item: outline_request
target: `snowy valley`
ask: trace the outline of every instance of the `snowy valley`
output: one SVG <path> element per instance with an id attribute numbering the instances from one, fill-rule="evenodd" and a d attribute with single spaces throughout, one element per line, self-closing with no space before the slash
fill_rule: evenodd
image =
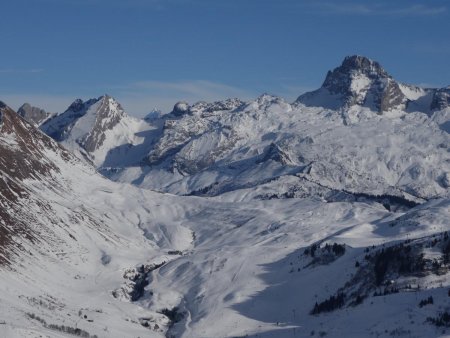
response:
<path id="1" fill-rule="evenodd" d="M 152 114 L 141 120 L 128 114 L 115 99 L 107 95 L 85 101 L 78 99 L 59 115 L 25 104 L 17 112 L 0 102 L 0 337 L 9 337 L 303 337 L 436 337 L 450 335 L 450 88 L 423 88 L 395 81 L 378 63 L 362 56 L 348 56 L 337 69 L 328 72 L 321 89 L 300 95 L 294 103 L 266 93 L 248 103 L 237 98 L 217 102 L 177 103 L 168 114 Z"/>

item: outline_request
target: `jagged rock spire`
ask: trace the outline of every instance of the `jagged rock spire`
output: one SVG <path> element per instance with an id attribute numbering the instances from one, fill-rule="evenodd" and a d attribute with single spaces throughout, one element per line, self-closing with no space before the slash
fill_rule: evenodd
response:
<path id="1" fill-rule="evenodd" d="M 406 104 L 407 99 L 401 90 L 399 84 L 383 69 L 379 63 L 363 56 L 354 55 L 345 57 L 340 66 L 331 71 L 329 71 L 321 88 L 315 91 L 300 96 L 297 101 L 298 102 L 313 106 L 321 106 L 332 109 L 347 108 L 356 105 L 367 107 L 380 113 L 389 110 L 400 107 Z"/>

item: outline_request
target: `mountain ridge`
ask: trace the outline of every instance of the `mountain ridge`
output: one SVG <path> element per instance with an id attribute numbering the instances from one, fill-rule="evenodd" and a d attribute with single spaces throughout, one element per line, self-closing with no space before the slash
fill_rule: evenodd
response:
<path id="1" fill-rule="evenodd" d="M 377 62 L 363 56 L 347 56 L 338 67 L 328 72 L 321 89 L 301 95 L 292 105 L 277 96 L 266 94 L 247 102 L 237 99 L 231 99 L 209 103 L 201 101 L 193 104 L 181 101 L 175 104 L 171 113 L 141 120 L 130 118 L 116 101 L 107 95 L 86 101 L 76 100 L 66 111 L 42 124 L 41 129 L 79 156 L 94 164 L 100 172 L 111 179 L 134 184 L 146 188 L 179 194 L 193 194 L 214 186 L 210 193 L 217 194 L 241 187 L 256 186 L 276 177 L 294 174 L 299 176 L 307 165 L 312 180 L 327 182 L 329 188 L 378 195 L 388 194 L 422 200 L 444 193 L 447 189 L 445 154 L 437 148 L 438 173 L 429 168 L 420 150 L 415 154 L 413 163 L 408 164 L 401 154 L 391 153 L 397 147 L 405 147 L 407 143 L 398 144 L 399 137 L 413 137 L 408 128 L 415 126 L 427 134 L 426 128 L 448 131 L 449 117 L 446 111 L 449 102 L 448 89 L 426 89 L 398 82 Z M 334 133 L 349 129 L 361 134 L 360 143 L 365 144 L 363 130 L 359 131 L 365 123 L 370 130 L 375 125 L 390 131 L 388 149 L 379 151 L 380 160 L 370 163 L 371 169 L 353 167 L 361 164 L 346 160 L 353 145 L 344 143 L 346 138 Z M 320 154 L 336 147 L 340 149 L 325 156 Z M 116 107 L 101 108 L 104 100 Z M 445 132 L 441 141 L 444 146 L 448 143 Z M 320 136 L 324 125 L 329 136 Z M 82 128 L 73 128 L 84 119 Z M 336 145 L 329 143 L 336 136 L 338 141 Z M 419 177 L 418 183 L 412 183 L 412 177 Z M 425 149 L 427 145 L 421 144 L 417 149 Z M 234 177 L 242 177 L 230 184 Z M 316 145 L 318 137 L 323 144 Z M 270 155 L 270 149 L 279 153 Z M 357 156 L 362 163 L 369 162 Z M 298 149 L 289 144 L 299 144 Z M 421 117 L 420 112 L 425 113 L 427 117 Z M 361 150 L 353 150 L 362 156 Z M 301 115 L 310 117 L 305 121 Z M 309 130 L 301 125 L 307 123 Z M 429 127 L 422 127 L 423 122 Z"/>
<path id="2" fill-rule="evenodd" d="M 32 106 L 28 103 L 24 103 L 23 105 L 18 108 L 17 113 L 29 122 L 33 123 L 34 125 L 38 126 L 45 122 L 48 119 L 55 115 L 35 106 Z"/>
<path id="3" fill-rule="evenodd" d="M 370 79 L 368 86 L 352 86 L 353 71 L 339 69 L 328 76 L 327 86 L 346 97 L 347 89 L 355 89 L 337 109 L 288 102 L 267 93 L 247 102 L 236 99 L 215 102 L 177 103 L 168 115 L 153 114 L 143 122 L 130 117 L 108 95 L 85 101 L 77 100 L 40 130 L 0 101 L 0 336 L 15 338 L 84 336 L 93 338 L 122 337 L 281 337 L 331 336 L 353 338 L 391 336 L 428 337 L 444 335 L 449 323 L 450 251 L 450 113 L 444 92 L 438 105 L 444 109 L 425 113 L 416 110 L 429 107 L 435 92 L 393 82 L 379 65 L 364 59 L 347 60 L 345 68 L 363 68 L 355 72 Z M 377 86 L 384 79 L 392 84 L 389 91 Z M 59 143 L 41 131 L 49 130 Z M 332 81 L 341 78 L 342 86 Z"/>

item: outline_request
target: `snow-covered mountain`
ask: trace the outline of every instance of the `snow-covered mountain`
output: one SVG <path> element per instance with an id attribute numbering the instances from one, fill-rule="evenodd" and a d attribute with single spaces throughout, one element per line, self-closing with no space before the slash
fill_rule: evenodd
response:
<path id="1" fill-rule="evenodd" d="M 363 56 L 356 55 L 346 57 L 340 66 L 327 73 L 324 83 L 320 88 L 312 92 L 305 93 L 298 97 L 296 103 L 302 103 L 307 106 L 322 107 L 330 109 L 345 109 L 353 106 L 366 107 L 374 111 L 381 113 L 394 110 L 417 111 L 428 113 L 448 107 L 448 89 L 439 89 L 423 88 L 398 82 L 377 62 Z"/>
<path id="2" fill-rule="evenodd" d="M 78 99 L 64 113 L 46 121 L 41 127 L 54 141 L 0 102 L 0 337 L 12 337 L 245 337 L 444 337 L 450 328 L 450 308 L 448 301 L 450 282 L 450 177 L 448 89 L 423 89 L 394 81 L 376 62 L 362 57 L 348 57 L 341 66 L 328 74 L 323 88 L 291 104 L 267 93 L 248 103 L 235 99 L 211 103 L 176 103 L 172 112 L 139 120 L 128 116 L 114 99 L 106 96 L 84 102 Z M 326 93 L 327 99 L 316 104 L 305 99 Z"/>
<path id="3" fill-rule="evenodd" d="M 449 136 L 445 128 L 449 117 L 441 112 L 440 120 L 418 112 L 407 113 L 401 110 L 392 110 L 381 115 L 364 107 L 356 106 L 343 110 L 332 110 L 319 107 L 308 107 L 300 103 L 289 104 L 280 98 L 264 94 L 253 102 L 244 103 L 240 102 L 227 110 L 213 110 L 219 103 L 194 105 L 186 110 L 185 114 L 174 117 L 165 116 L 161 137 L 151 149 L 141 166 L 115 168 L 102 171 L 114 180 L 133 183 L 139 186 L 179 194 L 189 194 L 214 196 L 231 190 L 265 187 L 266 192 L 255 196 L 282 196 L 285 192 L 282 182 L 289 182 L 290 190 L 312 195 L 323 189 L 356 194 L 399 196 L 410 201 L 421 201 L 437 196 L 446 196 L 449 192 Z"/>
<path id="4" fill-rule="evenodd" d="M 80 137 L 76 131 L 66 132 L 64 127 L 59 127 L 58 120 L 67 121 L 74 111 L 98 111 L 98 101 L 83 104 L 47 122 L 41 129 L 57 140 L 69 133 L 62 143 L 69 147 L 90 151 L 88 157 L 95 158 L 94 164 L 106 176 L 117 181 L 132 183 L 140 187 L 179 194 L 216 195 L 232 190 L 256 187 L 268 189 L 266 193 L 254 196 L 284 196 L 286 190 L 279 190 L 284 184 L 270 184 L 271 181 L 296 183 L 288 189 L 302 195 L 306 194 L 314 195 L 320 190 L 353 194 L 386 195 L 404 198 L 410 201 L 421 201 L 434 197 L 448 194 L 449 169 L 448 152 L 448 89 L 425 89 L 397 82 L 376 62 L 361 56 L 352 56 L 344 59 L 342 65 L 329 72 L 323 86 L 316 91 L 302 95 L 292 105 L 277 97 L 266 94 L 249 103 L 234 99 L 210 103 L 199 102 L 192 105 L 180 101 L 169 114 L 133 123 L 139 127 L 118 127 L 108 133 L 113 136 L 100 151 L 94 151 L 86 142 L 87 136 Z M 110 109 L 97 116 L 96 124 L 107 125 L 114 119 L 114 109 Z M 85 118 L 83 130 L 98 130 L 92 119 Z"/>
<path id="5" fill-rule="evenodd" d="M 43 131 L 82 157 L 88 158 L 105 176 L 117 181 L 131 183 L 141 187 L 179 194 L 216 195 L 232 190 L 266 186 L 271 181 L 296 181 L 294 191 L 306 191 L 313 195 L 323 188 L 344 193 L 395 196 L 411 201 L 421 201 L 437 196 L 447 195 L 449 190 L 448 125 L 448 88 L 426 89 L 397 82 L 376 62 L 361 56 L 348 56 L 334 71 L 329 71 L 321 89 L 301 95 L 292 105 L 273 95 L 265 94 L 253 101 L 247 102 L 235 99 L 210 103 L 199 102 L 192 105 L 180 101 L 169 114 L 140 120 L 129 117 L 115 100 L 107 96 L 85 102 L 76 100 L 66 112 L 49 120 L 40 127 Z M 267 194 L 281 196 L 286 192 L 271 188 Z"/>
<path id="6" fill-rule="evenodd" d="M 329 71 L 321 88 L 313 92 L 307 93 L 300 96 L 296 101 L 309 106 L 319 106 L 331 109 L 346 108 L 356 105 L 369 108 L 375 111 L 382 112 L 405 106 L 407 98 L 396 81 L 376 62 L 361 56 L 349 56 L 344 59 L 343 64 L 332 71 Z"/>
<path id="7" fill-rule="evenodd" d="M 105 165 L 115 165 L 118 157 L 121 164 L 127 164 L 135 159 L 136 155 L 128 156 L 129 147 L 135 146 L 134 150 L 142 145 L 145 137 L 140 134 L 151 129 L 145 121 L 131 117 L 126 113 L 118 102 L 106 94 L 96 99 L 91 99 L 85 102 L 80 99 L 75 100 L 64 113 L 58 115 L 48 120 L 40 126 L 40 129 L 67 148 L 97 166 Z"/>

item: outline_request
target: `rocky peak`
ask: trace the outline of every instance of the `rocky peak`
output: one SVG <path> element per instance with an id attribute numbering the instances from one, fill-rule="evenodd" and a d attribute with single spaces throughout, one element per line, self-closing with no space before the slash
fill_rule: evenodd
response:
<path id="1" fill-rule="evenodd" d="M 45 156 L 45 151 L 49 149 L 56 151 L 63 150 L 58 145 L 49 138 L 38 131 L 35 127 L 28 123 L 9 107 L 3 103 L 0 106 L 0 114 L 2 121 L 0 125 L 0 157 L 5 160 L 0 162 L 0 171 L 9 175 L 14 178 L 34 178 L 39 179 L 39 175 L 46 175 L 50 173 L 49 169 L 54 169 Z"/>
<path id="2" fill-rule="evenodd" d="M 97 98 L 86 101 L 76 100 L 64 113 L 60 114 L 44 123 L 40 128 L 45 133 L 62 144 L 80 157 L 97 166 L 101 166 L 107 159 L 115 159 L 117 154 L 109 151 L 121 149 L 128 150 L 129 146 L 125 147 L 125 144 L 131 144 L 141 137 L 135 134 L 144 128 L 144 124 L 147 126 L 146 122 L 128 116 L 120 104 L 112 97 L 106 94 Z"/>
<path id="3" fill-rule="evenodd" d="M 93 152 L 102 145 L 105 139 L 105 132 L 114 128 L 126 114 L 120 104 L 115 99 L 108 95 L 104 95 L 97 100 L 98 104 L 94 109 L 90 109 L 90 113 L 95 114 L 95 120 L 90 130 L 86 130 L 87 134 L 77 141 L 86 151 Z"/>
<path id="4" fill-rule="evenodd" d="M 69 111 L 73 113 L 77 113 L 77 115 L 84 115 L 89 108 L 89 107 L 98 102 L 102 100 L 106 97 L 109 97 L 106 95 L 102 96 L 98 97 L 100 98 L 93 98 L 86 101 L 81 100 L 83 99 L 78 98 L 72 102 L 65 112 L 65 113 Z"/>
<path id="5" fill-rule="evenodd" d="M 124 109 L 122 108 L 121 104 L 112 97 L 106 94 L 97 99 L 96 102 L 98 102 L 99 106 L 96 111 L 98 117 L 102 118 L 100 119 L 107 118 L 113 118 L 117 116 L 121 116 L 125 115 Z"/>
<path id="6" fill-rule="evenodd" d="M 343 70 L 347 70 L 351 71 L 354 70 L 364 72 L 368 74 L 373 73 L 379 74 L 381 76 L 389 76 L 387 72 L 383 69 L 379 63 L 368 58 L 364 56 L 356 55 L 352 55 L 354 56 L 349 56 L 345 57 L 340 67 L 339 68 Z"/>
<path id="7" fill-rule="evenodd" d="M 101 129 L 109 129 L 120 121 L 121 117 L 125 114 L 120 104 L 109 95 L 104 95 L 98 98 L 85 101 L 77 99 L 70 105 L 66 111 L 46 121 L 41 127 L 42 130 L 57 141 L 63 141 L 69 137 L 73 136 L 77 139 L 85 136 L 94 130 L 98 131 Z M 73 127 L 77 125 L 75 129 Z"/>
<path id="8" fill-rule="evenodd" d="M 448 87 L 439 89 L 435 91 L 431 104 L 431 110 L 441 110 L 450 107 L 450 86 Z"/>
<path id="9" fill-rule="evenodd" d="M 362 56 L 355 55 L 353 56 L 347 56 L 343 61 L 341 65 L 333 70 L 328 72 L 322 87 L 329 89 L 331 93 L 341 93 L 343 89 L 351 89 L 348 87 L 357 87 L 353 82 L 365 77 L 371 80 L 378 80 L 383 78 L 386 79 L 391 78 L 387 72 L 381 67 L 379 63 Z"/>
<path id="10" fill-rule="evenodd" d="M 84 101 L 79 98 L 78 97 L 68 108 L 68 110 L 70 110 L 74 112 L 78 112 L 82 110 L 84 106 Z"/>
<path id="11" fill-rule="evenodd" d="M 283 101 L 283 99 L 277 96 L 268 93 L 264 93 L 257 97 L 255 101 L 257 104 L 261 106 L 275 103 L 279 103 Z"/>
<path id="12" fill-rule="evenodd" d="M 243 105 L 239 110 L 243 110 L 257 115 L 254 116 L 262 115 L 260 114 L 269 112 L 273 110 L 277 110 L 282 107 L 288 111 L 291 109 L 290 104 L 286 103 L 283 99 L 277 96 L 265 93 L 255 99 L 255 100 Z"/>
<path id="13" fill-rule="evenodd" d="M 407 103 L 407 98 L 402 92 L 398 83 L 383 69 L 379 63 L 363 56 L 354 55 L 346 57 L 340 66 L 328 72 L 322 87 L 318 90 L 301 95 L 297 101 L 309 106 L 322 106 L 326 108 L 334 109 L 347 108 L 356 105 L 369 108 L 380 113 L 393 109 L 398 108 Z"/>
<path id="14" fill-rule="evenodd" d="M 40 108 L 32 106 L 28 103 L 24 103 L 18 110 L 17 113 L 23 118 L 27 121 L 35 125 L 36 126 L 38 126 L 44 122 L 44 121 L 52 114 Z"/>
<path id="15" fill-rule="evenodd" d="M 189 104 L 185 101 L 180 101 L 175 104 L 173 109 L 171 113 L 176 116 L 182 116 L 189 112 L 190 107 Z"/>

